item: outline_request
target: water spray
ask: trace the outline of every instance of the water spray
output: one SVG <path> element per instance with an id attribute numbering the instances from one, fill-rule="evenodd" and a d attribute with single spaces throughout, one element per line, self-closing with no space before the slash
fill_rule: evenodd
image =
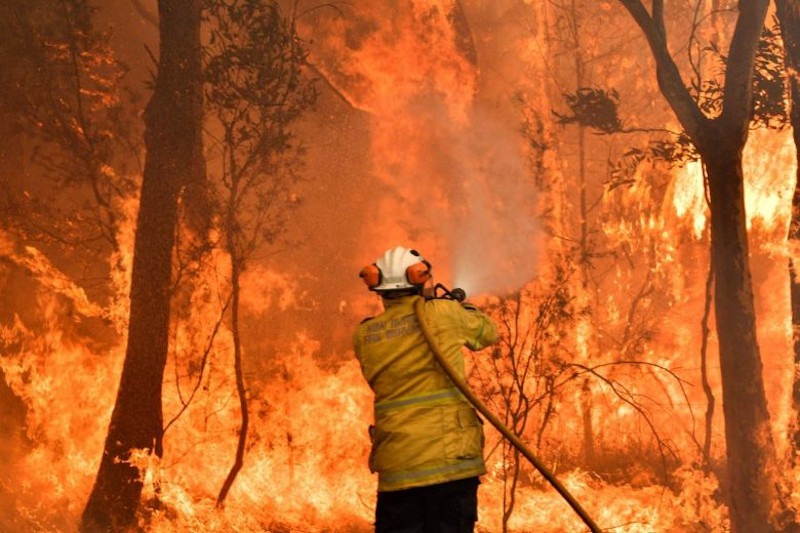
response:
<path id="1" fill-rule="evenodd" d="M 436 359 L 445 373 L 471 404 L 530 462 L 567 502 L 583 521 L 592 533 L 601 533 L 600 529 L 589 515 L 555 476 L 533 453 L 521 440 L 519 436 L 513 432 L 497 417 L 490 410 L 471 390 L 467 384 L 455 371 L 445 358 L 436 342 L 434 335 L 429 329 L 426 322 L 423 318 L 425 299 L 419 298 L 415 303 L 415 313 L 422 332 Z M 455 300 L 461 302 L 466 298 L 466 293 L 463 289 L 457 288 L 450 290 L 440 283 L 434 287 L 434 297 L 438 297 Z M 440 289 L 443 296 L 435 296 Z"/>

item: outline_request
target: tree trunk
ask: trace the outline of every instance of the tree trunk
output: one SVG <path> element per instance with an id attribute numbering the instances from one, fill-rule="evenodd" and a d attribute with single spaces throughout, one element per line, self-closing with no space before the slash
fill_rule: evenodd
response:
<path id="1" fill-rule="evenodd" d="M 723 123 L 716 134 L 710 136 L 717 141 L 713 148 L 701 152 L 708 171 L 711 217 L 712 263 L 714 267 L 714 306 L 719 344 L 729 483 L 729 502 L 732 531 L 738 533 L 773 530 L 770 522 L 774 505 L 778 502 L 776 488 L 775 452 L 762 373 L 763 368 L 756 336 L 756 324 L 751 276 L 749 268 L 741 154 L 742 142 L 735 133 L 727 133 L 728 144 L 723 142 Z"/>
<path id="2" fill-rule="evenodd" d="M 778 18 L 780 23 L 785 53 L 785 69 L 789 78 L 790 102 L 790 118 L 797 155 L 796 160 L 798 164 L 795 177 L 795 186 L 792 201 L 791 219 L 787 237 L 790 251 L 800 245 L 800 78 L 800 5 L 800 0 L 776 0 Z M 800 448 L 800 278 L 799 265 L 795 264 L 792 253 L 789 259 L 789 275 L 792 321 L 794 365 L 794 375 L 792 401 L 795 414 L 795 419 L 790 429 L 790 446 L 788 455 L 792 464 L 797 464 L 797 453 Z"/>
<path id="3" fill-rule="evenodd" d="M 719 343 L 726 441 L 731 525 L 733 533 L 767 532 L 775 530 L 772 520 L 781 509 L 776 486 L 775 451 L 763 382 L 762 365 L 757 339 L 754 300 L 749 266 L 742 161 L 742 151 L 746 142 L 752 111 L 752 80 L 757 47 L 769 5 L 768 0 L 740 0 L 726 65 L 721 115 L 714 119 L 705 116 L 688 90 L 668 47 L 663 1 L 652 2 L 650 11 L 641 0 L 618 0 L 628 11 L 646 36 L 657 65 L 657 77 L 660 89 L 696 147 L 707 170 L 710 198 L 712 253 L 714 273 L 714 305 Z"/>
<path id="4" fill-rule="evenodd" d="M 716 399 L 709 380 L 708 365 L 708 341 L 710 330 L 708 325 L 713 301 L 714 268 L 713 259 L 710 263 L 706 284 L 704 310 L 701 322 L 701 348 L 700 352 L 701 362 L 701 381 L 703 390 L 707 403 L 705 418 L 704 434 L 702 450 L 703 466 L 704 473 L 709 474 L 712 468 L 711 447 L 713 422 L 716 404 Z"/>
<path id="5" fill-rule="evenodd" d="M 134 524 L 143 486 L 139 470 L 127 462 L 133 449 L 146 450 L 161 457 L 163 427 L 161 398 L 163 374 L 167 356 L 171 290 L 172 258 L 180 192 L 192 179 L 201 179 L 204 172 L 201 135 L 202 107 L 200 52 L 200 0 L 159 0 L 160 61 L 154 92 L 145 112 L 145 140 L 147 152 L 137 224 L 133 261 L 128 342 L 119 388 L 97 477 L 82 517 L 82 531 L 122 531 Z"/>
<path id="6" fill-rule="evenodd" d="M 240 405 L 241 422 L 234 462 L 219 492 L 216 504 L 218 508 L 222 506 L 238 474 L 243 466 L 249 425 L 249 411 L 242 362 L 242 350 L 239 318 L 241 286 L 241 276 L 244 271 L 247 253 L 243 250 L 242 243 L 244 237 L 238 211 L 243 204 L 242 189 L 246 190 L 247 181 L 240 168 L 236 155 L 235 126 L 228 123 L 225 127 L 225 137 L 227 145 L 228 167 L 230 188 L 227 200 L 225 229 L 226 241 L 226 250 L 230 256 L 231 278 L 231 329 L 233 340 L 236 387 Z"/>
<path id="7" fill-rule="evenodd" d="M 243 465 L 249 426 L 249 413 L 246 386 L 245 386 L 243 369 L 239 318 L 240 296 L 240 283 L 241 271 L 244 261 L 237 256 L 233 246 L 230 246 L 232 272 L 231 276 L 232 294 L 231 321 L 234 349 L 234 364 L 237 393 L 240 404 L 241 424 L 238 437 L 237 446 L 234 462 L 223 484 L 217 499 L 217 507 L 222 507 L 226 497 Z M 229 228 L 233 227 L 229 223 Z"/>

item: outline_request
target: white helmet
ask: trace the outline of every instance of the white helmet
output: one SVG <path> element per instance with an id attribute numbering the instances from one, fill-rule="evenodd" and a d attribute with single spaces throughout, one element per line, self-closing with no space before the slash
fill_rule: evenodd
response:
<path id="1" fill-rule="evenodd" d="M 371 290 L 378 291 L 387 291 L 420 288 L 431 278 L 431 265 L 416 250 L 408 249 L 399 246 L 388 250 L 374 263 L 366 267 L 361 271 L 360 276 Z"/>

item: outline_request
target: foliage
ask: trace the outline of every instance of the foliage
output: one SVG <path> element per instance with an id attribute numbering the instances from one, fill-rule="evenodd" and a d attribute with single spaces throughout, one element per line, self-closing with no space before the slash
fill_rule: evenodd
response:
<path id="1" fill-rule="evenodd" d="M 694 147 L 685 133 L 664 132 L 661 136 L 650 138 L 644 147 L 631 147 L 617 160 L 609 160 L 606 184 L 609 189 L 634 183 L 637 169 L 643 161 L 665 161 L 671 166 L 679 166 L 698 159 L 698 155 Z M 592 129 L 599 134 L 629 133 L 637 130 L 627 130 L 619 116 L 619 94 L 614 88 L 606 89 L 591 87 L 582 87 L 574 93 L 564 93 L 563 96 L 570 109 L 569 113 L 552 112 L 557 118 L 556 123 L 563 125 L 575 124 Z"/>
<path id="2" fill-rule="evenodd" d="M 784 74 L 784 53 L 779 26 L 776 22 L 771 26 L 765 27 L 758 45 L 753 83 L 753 105 L 751 128 L 784 129 L 789 122 Z M 671 167 L 680 166 L 699 159 L 699 154 L 685 132 L 666 132 L 658 137 L 650 138 L 644 146 L 630 148 L 617 160 L 610 160 L 608 164 L 609 172 L 607 183 L 609 189 L 634 183 L 637 169 L 643 161 L 664 161 Z M 619 117 L 619 96 L 616 90 L 584 87 L 573 93 L 564 93 L 564 98 L 571 113 L 552 112 L 557 118 L 556 122 L 561 125 L 576 124 L 593 129 L 600 134 L 625 133 L 623 122 Z M 717 77 L 694 83 L 690 89 L 701 111 L 710 117 L 719 116 L 722 111 L 723 88 Z M 727 57 L 712 43 L 704 49 L 717 58 L 723 66 L 727 63 Z"/>
<path id="3" fill-rule="evenodd" d="M 787 90 L 785 82 L 784 69 L 785 62 L 783 45 L 778 23 L 770 27 L 765 27 L 760 41 L 756 57 L 753 92 L 754 91 L 753 127 L 764 127 L 778 129 L 784 129 L 789 123 L 787 104 Z"/>
<path id="4" fill-rule="evenodd" d="M 779 25 L 775 22 L 770 26 L 765 26 L 759 41 L 755 62 L 753 82 L 753 104 L 751 128 L 766 128 L 783 129 L 789 124 L 786 89 L 784 74 L 784 50 Z M 718 80 L 712 79 L 703 83 L 700 90 L 693 90 L 700 109 L 709 116 L 718 116 L 721 112 L 723 88 Z M 706 50 L 718 57 L 723 65 L 727 65 L 728 59 L 716 46 L 710 45 Z"/>
<path id="5" fill-rule="evenodd" d="M 30 195 L 30 189 L 9 194 L 4 210 L 17 214 L 20 228 L 34 238 L 48 237 L 52 240 L 90 245 L 101 238 L 116 246 L 116 200 L 134 191 L 134 183 L 121 175 L 123 148 L 127 144 L 132 122 L 120 96 L 126 69 L 118 60 L 110 46 L 110 33 L 97 31 L 93 26 L 94 9 L 84 0 L 16 2 L 4 12 L 0 26 L 4 36 L 0 54 L 4 74 L 3 89 L 0 93 L 0 113 L 19 128 L 15 133 L 24 137 L 26 145 L 31 147 L 31 162 L 49 184 Z"/>
<path id="6" fill-rule="evenodd" d="M 284 17 L 278 4 L 272 1 L 248 0 L 240 2 L 205 0 L 205 19 L 211 27 L 205 62 L 206 109 L 212 122 L 211 131 L 218 126 L 222 136 L 212 139 L 211 149 L 220 155 L 219 166 L 222 185 L 227 192 L 229 213 L 227 238 L 233 240 L 232 247 L 240 257 L 252 252 L 261 241 L 271 243 L 281 234 L 286 222 L 286 211 L 291 204 L 288 187 L 296 177 L 297 157 L 303 152 L 293 141 L 291 126 L 316 99 L 315 87 L 302 74 L 307 54 L 301 45 L 292 21 Z"/>
<path id="7" fill-rule="evenodd" d="M 668 133 L 659 138 L 650 138 L 644 147 L 630 147 L 618 160 L 608 160 L 608 177 L 606 181 L 606 186 L 609 191 L 621 186 L 633 185 L 636 181 L 635 176 L 641 163 L 647 161 L 661 161 L 666 163 L 669 168 L 678 167 L 699 159 L 699 154 L 685 132 L 678 133 Z"/>
<path id="8" fill-rule="evenodd" d="M 621 131 L 623 125 L 618 115 L 619 95 L 615 89 L 604 89 L 589 87 L 578 88 L 574 93 L 564 93 L 563 96 L 570 110 L 570 114 L 562 114 L 554 111 L 553 113 L 557 118 L 556 123 L 563 125 L 576 124 L 596 130 L 600 133 L 609 134 Z"/>

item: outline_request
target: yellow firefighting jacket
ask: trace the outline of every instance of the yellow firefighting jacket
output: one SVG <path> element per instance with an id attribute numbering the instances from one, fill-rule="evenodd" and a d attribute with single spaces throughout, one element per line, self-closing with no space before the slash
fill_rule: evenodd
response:
<path id="1" fill-rule="evenodd" d="M 384 299 L 385 311 L 380 315 L 362 322 L 354 334 L 354 349 L 364 375 L 374 393 L 374 425 L 371 429 L 372 445 L 369 462 L 370 470 L 378 473 L 378 491 L 392 491 L 478 476 L 485 473 L 483 454 L 483 433 L 480 420 L 472 407 L 440 368 L 419 327 L 413 305 L 420 296 L 408 296 L 396 300 Z M 434 299 L 425 302 L 423 315 L 443 354 L 460 375 L 464 375 L 463 345 L 476 351 L 496 342 L 497 330 L 493 322 L 479 310 L 452 300 Z"/>

